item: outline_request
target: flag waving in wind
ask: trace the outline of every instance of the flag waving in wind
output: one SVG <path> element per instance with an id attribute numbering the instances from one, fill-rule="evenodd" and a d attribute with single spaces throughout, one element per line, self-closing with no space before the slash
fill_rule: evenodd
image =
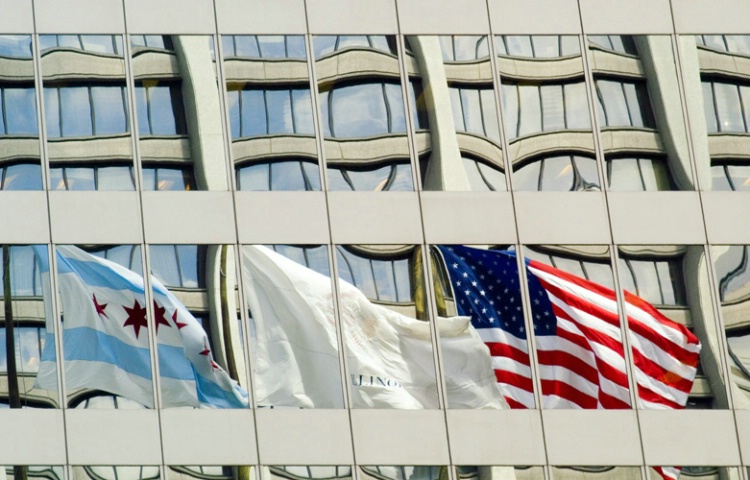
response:
<path id="1" fill-rule="evenodd" d="M 629 408 L 630 404 L 623 346 L 615 292 L 605 287 L 532 260 L 526 260 L 526 267 L 544 408 Z M 508 403 L 514 408 L 533 408 L 533 391 L 516 258 L 513 253 L 483 250 L 460 246 L 440 246 L 451 281 L 459 314 L 471 316 L 473 324 L 491 350 L 497 379 Z M 699 360 L 700 345 L 697 338 L 683 326 L 668 319 L 649 303 L 625 291 L 625 304 L 640 408 L 682 409 L 687 401 Z"/>
<path id="2" fill-rule="evenodd" d="M 148 407 L 153 407 L 151 362 L 149 353 L 148 328 L 143 277 L 115 263 L 89 254 L 75 246 L 57 246 L 58 285 L 62 304 L 62 334 L 66 385 L 67 389 L 98 389 L 134 400 Z M 184 406 L 226 408 L 248 406 L 247 393 L 214 361 L 206 333 L 200 324 L 179 301 L 162 284 L 152 277 L 153 307 L 163 407 Z M 53 342 L 47 342 L 43 351 L 37 381 L 38 388 L 56 389 L 56 356 Z M 46 254 L 37 254 L 43 274 L 49 275 Z"/>

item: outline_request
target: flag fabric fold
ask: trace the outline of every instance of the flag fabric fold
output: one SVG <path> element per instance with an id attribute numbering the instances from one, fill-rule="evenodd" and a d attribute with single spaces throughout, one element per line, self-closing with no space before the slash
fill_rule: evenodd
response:
<path id="1" fill-rule="evenodd" d="M 525 260 L 526 271 L 544 408 L 630 408 L 630 397 L 616 295 L 612 290 L 533 260 Z M 458 313 L 471 317 L 472 323 L 490 349 L 499 387 L 510 406 L 516 408 L 534 408 L 529 351 L 522 307 L 517 261 L 514 253 L 478 249 L 462 246 L 439 246 L 451 281 Z M 700 349 L 700 342 L 687 328 L 668 319 L 654 307 L 635 295 L 625 291 L 624 297 L 639 408 L 683 409 L 696 374 Z"/>
<path id="2" fill-rule="evenodd" d="M 152 371 L 150 359 L 144 282 L 141 276 L 113 262 L 90 254 L 75 246 L 56 246 L 56 254 L 62 315 L 62 343 L 67 391 L 79 389 L 97 389 L 134 400 L 148 407 L 153 407 Z M 248 405 L 248 394 L 214 361 L 206 333 L 201 325 L 173 294 L 152 276 L 153 309 L 156 332 L 157 357 L 159 361 L 162 403 L 166 407 L 184 406 L 221 408 L 244 407 Z M 43 351 L 36 383 L 39 388 L 54 389 L 57 385 L 55 342 L 47 342 Z M 45 253 L 37 252 L 42 275 L 50 275 Z"/>
<path id="3" fill-rule="evenodd" d="M 342 400 L 338 355 L 339 345 L 334 318 L 331 279 L 294 262 L 263 246 L 246 246 L 243 250 L 243 269 L 247 297 L 252 316 L 252 337 L 255 354 L 255 386 L 258 405 L 300 407 L 340 407 Z M 430 323 L 411 318 L 371 302 L 355 286 L 339 279 L 339 308 L 349 376 L 348 381 L 353 407 L 418 409 L 423 408 L 439 408 Z M 446 360 L 445 380 L 453 408 L 507 408 L 496 385 L 490 357 L 486 347 L 466 317 L 438 318 L 442 353 Z"/>

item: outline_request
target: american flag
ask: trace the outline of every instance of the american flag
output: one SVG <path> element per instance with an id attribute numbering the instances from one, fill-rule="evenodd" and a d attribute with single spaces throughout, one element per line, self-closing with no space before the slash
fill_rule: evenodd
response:
<path id="1" fill-rule="evenodd" d="M 629 389 L 615 291 L 533 260 L 526 260 L 526 271 L 544 408 L 566 408 L 607 409 L 630 408 Z M 444 258 L 452 286 L 458 314 L 471 317 L 472 323 L 490 350 L 498 385 L 511 408 L 535 408 L 533 388 L 517 263 L 514 253 L 476 249 L 463 246 L 437 246 Z M 699 360 L 700 343 L 697 338 L 683 326 L 668 319 L 654 307 L 626 291 L 624 296 L 639 408 L 679 409 L 685 407 Z M 666 467 L 659 469 L 664 477 L 676 477 L 677 470 Z"/>

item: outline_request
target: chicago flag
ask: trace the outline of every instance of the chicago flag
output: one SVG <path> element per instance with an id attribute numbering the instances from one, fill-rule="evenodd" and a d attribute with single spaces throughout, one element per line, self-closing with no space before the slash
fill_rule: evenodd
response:
<path id="1" fill-rule="evenodd" d="M 115 263 L 92 255 L 74 246 L 57 246 L 58 284 L 61 301 L 63 350 L 66 388 L 69 392 L 78 389 L 98 389 L 136 401 L 148 407 L 153 407 L 152 371 L 149 351 L 148 328 L 143 277 Z M 163 407 L 191 406 L 196 407 L 239 408 L 248 406 L 248 394 L 214 361 L 206 333 L 200 324 L 172 293 L 152 276 L 153 308 Z M 38 388 L 57 389 L 56 356 L 53 340 L 45 343 L 36 384 Z M 50 275 L 45 250 L 37 253 L 43 275 Z"/>

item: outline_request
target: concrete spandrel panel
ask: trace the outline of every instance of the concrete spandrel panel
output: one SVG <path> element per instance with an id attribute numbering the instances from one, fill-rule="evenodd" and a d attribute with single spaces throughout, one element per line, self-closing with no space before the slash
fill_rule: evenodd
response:
<path id="1" fill-rule="evenodd" d="M 532 244 L 572 244 L 570 245 L 611 244 L 609 227 L 603 194 L 596 192 L 515 192 L 516 217 L 518 225 L 520 242 Z"/>
<path id="2" fill-rule="evenodd" d="M 13 425 L 12 434 L 6 433 L 0 436 L 0 465 L 32 465 L 36 464 L 49 465 L 57 465 L 64 464 L 66 460 L 63 414 L 62 410 L 48 409 L 2 409 L 0 413 L 0 425 Z"/>
<path id="3" fill-rule="evenodd" d="M 66 432 L 69 463 L 81 465 L 151 465 L 163 463 L 159 432 L 159 420 L 156 410 L 78 410 L 72 409 L 66 411 Z"/>
<path id="4" fill-rule="evenodd" d="M 342 410 L 307 409 L 303 410 L 289 409 L 258 409 L 256 413 L 260 463 L 267 465 L 344 465 L 353 463 L 351 435 L 348 413 Z"/>
<path id="5" fill-rule="evenodd" d="M 580 34 L 581 26 L 578 9 L 578 4 L 576 0 L 489 0 L 488 4 L 493 33 L 498 35 L 562 34 Z M 528 14 L 531 9 L 535 12 L 532 16 Z"/>
<path id="6" fill-rule="evenodd" d="M 235 243 L 236 237 L 232 196 L 230 192 L 192 191 L 194 192 L 143 192 L 143 212 L 146 243 L 184 244 L 197 243 Z"/>
<path id="7" fill-rule="evenodd" d="M 448 427 L 448 432 L 451 448 L 451 457 L 454 464 L 461 465 L 539 465 L 545 463 L 544 443 L 541 419 L 539 410 L 450 410 L 446 412 Z"/>
<path id="8" fill-rule="evenodd" d="M 14 15 L 0 15 L 0 31 L 8 34 L 17 33 L 33 33 L 34 29 L 34 20 L 33 16 L 32 1 L 20 2 L 17 0 L 0 0 L 0 11 L 5 12 L 13 10 Z"/>
<path id="9" fill-rule="evenodd" d="M 708 241 L 713 244 L 750 244 L 750 193 L 740 192 L 702 192 L 702 198 Z"/>
<path id="10" fill-rule="evenodd" d="M 555 465 L 625 466 L 630 465 L 641 465 L 643 460 L 639 438 L 639 433 L 636 412 L 631 410 L 543 410 L 542 414 L 544 425 L 544 433 L 549 463 Z"/>
<path id="11" fill-rule="evenodd" d="M 734 466 L 740 463 L 737 435 L 732 411 L 690 410 L 669 411 L 642 410 L 638 413 L 646 465 Z"/>
<path id="12" fill-rule="evenodd" d="M 142 225 L 137 192 L 89 192 L 61 191 L 59 192 L 49 192 L 49 196 L 52 242 L 60 244 L 134 244 L 143 242 Z"/>
<path id="13" fill-rule="evenodd" d="M 436 410 L 362 410 L 351 410 L 352 432 L 357 463 L 365 465 L 445 465 L 449 463 L 449 457 L 444 412 Z"/>
<path id="14" fill-rule="evenodd" d="M 516 244 L 517 240 L 511 194 L 507 192 L 421 192 L 421 198 L 426 242 L 433 244 Z"/>
<path id="15" fill-rule="evenodd" d="M 332 242 L 342 244 L 417 244 L 423 241 L 419 202 L 416 192 L 328 192 Z"/>
<path id="16" fill-rule="evenodd" d="M 484 34 L 489 33 L 489 21 L 486 0 L 465 0 L 441 3 L 440 8 L 436 8 L 434 0 L 396 0 L 401 34 Z"/>
<path id="17" fill-rule="evenodd" d="M 325 197 L 322 192 L 235 192 L 239 241 L 243 244 L 328 244 L 330 239 Z"/>
<path id="18" fill-rule="evenodd" d="M 746 459 L 750 458 L 750 410 L 735 410 L 735 415 L 739 437 L 740 449 L 742 458 Z M 747 460 L 745 460 L 746 464 Z"/>
<path id="19" fill-rule="evenodd" d="M 307 31 L 304 0 L 216 0 L 216 11 L 219 34 L 305 34 Z"/>
<path id="20" fill-rule="evenodd" d="M 216 30 L 213 2 L 202 0 L 161 0 L 157 1 L 145 0 L 123 0 L 125 5 L 125 12 L 128 31 L 132 34 L 213 34 Z"/>
<path id="21" fill-rule="evenodd" d="M 0 194 L 0 234 L 0 243 L 13 244 L 31 244 L 48 243 L 50 238 L 46 193 L 42 192 L 15 192 L 7 191 Z M 18 208 L 21 204 L 24 208 Z"/>
<path id="22" fill-rule="evenodd" d="M 588 34 L 671 34 L 673 29 L 670 5 L 669 0 L 580 0 L 581 17 L 583 24 L 583 30 Z"/>
<path id="23" fill-rule="evenodd" d="M 310 34 L 398 34 L 398 25 L 395 4 L 395 0 L 369 0 L 365 2 L 353 2 L 349 0 L 306 0 Z"/>
<path id="24" fill-rule="evenodd" d="M 255 438 L 255 431 L 252 411 L 248 409 L 244 410 L 221 409 L 217 410 L 185 409 L 166 409 L 161 412 L 161 425 L 164 460 L 167 464 L 182 465 L 196 464 L 207 465 L 248 465 L 257 463 L 257 452 Z"/>
<path id="25" fill-rule="evenodd" d="M 702 218 L 700 200 L 697 192 L 611 192 L 608 197 L 614 242 L 621 244 L 705 244 L 705 231 Z"/>
<path id="26" fill-rule="evenodd" d="M 34 0 L 34 5 L 37 33 L 42 34 L 64 34 L 68 33 L 83 34 L 110 34 L 123 33 L 125 29 L 122 4 L 122 0 Z M 14 2 L 17 3 L 31 3 L 32 2 Z"/>
<path id="27" fill-rule="evenodd" d="M 673 1 L 672 6 L 676 31 L 680 34 L 748 34 L 748 20 L 750 16 L 750 3 L 744 0 L 691 0 L 689 1 Z"/>

